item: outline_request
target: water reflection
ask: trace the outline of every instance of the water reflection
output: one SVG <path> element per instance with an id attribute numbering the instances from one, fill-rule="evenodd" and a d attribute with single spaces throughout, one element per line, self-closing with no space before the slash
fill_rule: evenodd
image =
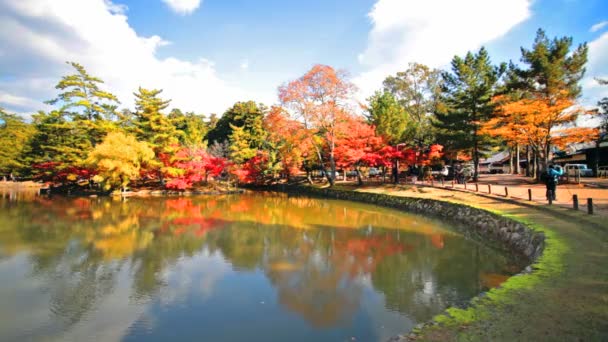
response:
<path id="1" fill-rule="evenodd" d="M 0 201 L 0 278 L 10 280 L 0 293 L 3 304 L 0 313 L 0 336 L 9 339 L 88 339 L 92 338 L 136 340 L 161 339 L 171 332 L 185 338 L 216 340 L 260 339 L 301 336 L 306 340 L 332 340 L 355 336 L 367 340 L 385 339 L 431 317 L 451 305 L 461 304 L 487 287 L 498 286 L 514 265 L 503 256 L 444 229 L 435 221 L 362 204 L 277 195 L 254 194 L 237 196 L 145 199 L 74 198 L 3 195 Z M 18 324 L 14 312 L 31 313 L 29 325 Z M 227 325 L 239 325 L 242 329 L 228 329 Z"/>

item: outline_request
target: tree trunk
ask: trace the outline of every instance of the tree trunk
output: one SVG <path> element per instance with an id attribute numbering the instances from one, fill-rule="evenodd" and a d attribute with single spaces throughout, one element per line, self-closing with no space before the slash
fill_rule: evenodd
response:
<path id="1" fill-rule="evenodd" d="M 361 173 L 358 166 L 357 168 L 356 166 L 355 171 L 356 169 L 357 182 L 359 186 L 362 186 L 363 185 L 363 181 L 361 175 Z"/>
<path id="2" fill-rule="evenodd" d="M 393 177 L 393 182 L 394 184 L 398 184 L 399 182 L 399 162 L 397 159 L 393 159 L 392 173 Z"/>
<path id="3" fill-rule="evenodd" d="M 515 169 L 516 174 L 519 175 L 521 171 L 520 166 L 520 148 L 519 144 L 516 144 L 515 161 L 516 162 Z"/>
<path id="4" fill-rule="evenodd" d="M 473 135 L 474 143 L 474 151 L 473 156 L 474 162 L 474 166 L 473 181 L 476 182 L 478 181 L 479 167 L 479 148 L 478 135 L 478 131 L 477 124 L 475 124 L 474 129 Z M 474 119 L 476 120 L 476 115 L 474 115 Z"/>
<path id="5" fill-rule="evenodd" d="M 538 171 L 538 151 L 536 150 L 534 150 L 534 169 L 533 167 L 534 173 L 534 179 L 539 180 L 540 180 L 540 174 Z"/>
<path id="6" fill-rule="evenodd" d="M 310 185 L 311 184 L 312 186 L 313 182 L 310 170 L 308 169 L 306 169 L 306 177 Z"/>
<path id="7" fill-rule="evenodd" d="M 513 149 L 511 148 L 509 148 L 509 174 L 513 174 L 514 168 L 514 160 Z"/>
<path id="8" fill-rule="evenodd" d="M 330 187 L 334 185 L 335 184 L 336 176 L 336 166 L 333 152 L 334 151 L 330 152 L 330 176 L 331 180 L 330 183 Z"/>
<path id="9" fill-rule="evenodd" d="M 530 153 L 530 146 L 528 145 L 526 145 L 526 177 L 530 177 L 532 174 L 530 168 L 532 165 L 532 156 Z"/>

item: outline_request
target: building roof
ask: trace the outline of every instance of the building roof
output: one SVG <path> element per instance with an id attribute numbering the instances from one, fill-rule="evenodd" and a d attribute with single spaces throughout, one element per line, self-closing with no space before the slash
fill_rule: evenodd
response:
<path id="1" fill-rule="evenodd" d="M 509 159 L 509 152 L 507 151 L 501 151 L 487 158 L 481 158 L 479 162 L 481 164 L 485 164 L 500 163 L 504 162 Z"/>

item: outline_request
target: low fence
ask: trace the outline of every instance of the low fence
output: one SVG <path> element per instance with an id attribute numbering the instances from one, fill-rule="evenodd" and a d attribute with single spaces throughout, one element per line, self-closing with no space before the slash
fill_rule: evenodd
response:
<path id="1" fill-rule="evenodd" d="M 452 180 L 448 181 L 431 179 L 429 180 L 418 180 L 405 179 L 405 183 L 401 182 L 400 184 L 407 184 L 429 186 L 439 188 L 445 188 L 471 192 L 491 195 L 508 198 L 531 201 L 553 205 L 554 202 L 551 197 L 547 196 L 546 189 L 541 188 L 512 187 L 496 184 L 489 184 L 469 183 L 465 182 L 460 184 Z M 574 210 L 583 210 L 592 215 L 601 209 L 594 200 L 593 198 L 579 198 L 579 195 L 570 193 L 571 197 L 567 199 L 560 199 L 559 205 L 570 207 Z"/>

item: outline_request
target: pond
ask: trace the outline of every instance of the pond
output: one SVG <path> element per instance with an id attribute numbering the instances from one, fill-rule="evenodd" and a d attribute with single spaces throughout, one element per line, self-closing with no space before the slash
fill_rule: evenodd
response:
<path id="1" fill-rule="evenodd" d="M 46 340 L 79 341 L 92 340 L 115 341 L 245 341 L 382 341 L 409 330 L 451 306 L 463 305 L 480 292 L 496 286 L 518 270 L 518 264 L 503 253 L 466 238 L 444 222 L 365 204 L 267 193 L 206 197 L 130 198 L 91 198 L 39 197 L 33 193 L 0 193 L 0 341 Z"/>

